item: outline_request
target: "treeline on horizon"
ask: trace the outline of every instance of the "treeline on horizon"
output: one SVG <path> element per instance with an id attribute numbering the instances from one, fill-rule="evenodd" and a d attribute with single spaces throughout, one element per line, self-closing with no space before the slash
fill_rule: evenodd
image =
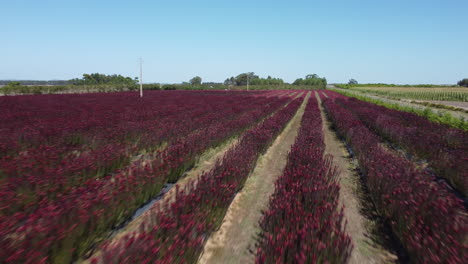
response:
<path id="1" fill-rule="evenodd" d="M 71 84 L 70 81 L 71 80 L 0 80 L 0 85 L 7 85 L 10 83 L 19 83 L 22 85 L 36 85 L 41 86 L 50 85 L 67 85 Z"/>
<path id="2" fill-rule="evenodd" d="M 83 74 L 83 78 L 77 78 L 69 80 L 39 81 L 30 80 L 24 81 L 0 81 L 0 85 L 5 85 L 0 88 L 5 95 L 14 94 L 40 94 L 76 92 L 101 92 L 130 91 L 139 89 L 139 81 L 137 77 L 133 78 L 115 74 L 111 75 L 94 73 L 90 74 Z M 252 72 L 238 74 L 236 77 L 229 77 L 224 83 L 208 82 L 202 82 L 202 78 L 198 76 L 194 77 L 187 82 L 179 84 L 143 84 L 143 89 L 148 90 L 192 90 L 215 89 L 226 89 L 239 90 L 243 89 L 260 90 L 283 89 L 324 89 L 327 83 L 325 78 L 321 78 L 315 74 L 306 75 L 305 79 L 299 78 L 292 84 L 286 83 L 280 78 L 274 78 L 270 76 L 266 78 L 262 78 Z"/>
<path id="3" fill-rule="evenodd" d="M 48 81 L 28 80 L 15 81 L 9 80 L 0 80 L 0 85 L 4 85 L 0 90 L 4 95 L 15 94 L 38 94 L 88 92 L 105 92 L 130 91 L 139 89 L 139 81 L 137 77 L 133 78 L 115 74 L 111 75 L 96 73 L 84 74 L 82 78 L 77 78 L 69 80 L 52 80 Z M 245 90 L 243 89 L 258 90 L 286 89 L 290 90 L 297 89 L 324 89 L 327 84 L 327 80 L 315 74 L 310 74 L 302 78 L 298 78 L 291 84 L 286 82 L 282 79 L 269 76 L 263 78 L 252 72 L 247 72 L 226 79 L 223 83 L 211 82 L 203 82 L 202 77 L 196 76 L 188 81 L 177 84 L 161 84 L 155 83 L 143 84 L 143 89 L 148 90 L 193 90 L 216 89 Z M 468 87 L 468 79 L 461 80 L 455 85 L 450 86 L 446 85 L 418 84 L 420 85 L 403 85 L 379 83 L 363 84 L 358 84 L 357 80 L 352 79 L 346 84 L 335 84 L 335 86 L 342 88 L 365 87 L 419 87 L 423 88 L 448 87 Z"/>

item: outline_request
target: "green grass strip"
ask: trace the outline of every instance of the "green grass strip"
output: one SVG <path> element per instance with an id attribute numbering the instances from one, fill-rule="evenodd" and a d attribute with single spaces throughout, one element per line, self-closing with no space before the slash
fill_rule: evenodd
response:
<path id="1" fill-rule="evenodd" d="M 463 117 L 457 118 L 451 115 L 450 113 L 442 111 L 435 112 L 429 108 L 420 109 L 408 106 L 404 106 L 397 103 L 391 103 L 361 95 L 354 94 L 350 92 L 345 91 L 338 89 L 333 89 L 333 88 L 329 89 L 339 93 L 349 97 L 353 97 L 358 99 L 362 101 L 373 103 L 377 105 L 383 106 L 387 108 L 401 111 L 413 113 L 424 117 L 433 122 L 434 122 L 465 130 L 468 130 L 468 123 Z"/>

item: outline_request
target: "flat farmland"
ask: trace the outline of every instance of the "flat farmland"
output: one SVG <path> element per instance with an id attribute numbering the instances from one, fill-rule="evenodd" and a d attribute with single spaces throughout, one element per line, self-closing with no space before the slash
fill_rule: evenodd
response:
<path id="1" fill-rule="evenodd" d="M 0 97 L 0 263 L 467 263 L 468 217 L 467 211 L 468 177 L 468 131 L 433 122 L 419 115 L 387 108 L 328 90 L 206 91 L 147 91 L 142 99 L 136 92 L 10 96 Z M 442 88 L 378 88 L 366 87 L 358 91 L 394 97 L 404 92 L 423 100 L 455 100 L 466 103 L 466 88 L 454 88 L 448 93 Z"/>
<path id="2" fill-rule="evenodd" d="M 386 96 L 393 98 L 413 99 L 417 100 L 440 101 L 451 101 L 468 102 L 468 88 L 460 87 L 431 87 L 427 88 L 423 87 L 352 87 L 351 89 L 372 94 Z"/>

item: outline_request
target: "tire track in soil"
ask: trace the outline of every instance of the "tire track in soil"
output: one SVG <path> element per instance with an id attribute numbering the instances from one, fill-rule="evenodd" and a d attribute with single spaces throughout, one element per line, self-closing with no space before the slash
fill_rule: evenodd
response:
<path id="1" fill-rule="evenodd" d="M 351 237 L 354 247 L 349 260 L 349 264 L 374 263 L 398 263 L 398 257 L 382 245 L 385 243 L 376 229 L 378 224 L 373 219 L 372 213 L 368 206 L 361 184 L 359 177 L 354 168 L 357 164 L 350 157 L 350 155 L 345 146 L 337 136 L 335 132 L 330 129 L 332 125 L 327 119 L 322 106 L 322 102 L 319 95 L 316 92 L 322 119 L 322 127 L 324 135 L 325 153 L 333 156 L 333 162 L 339 171 L 340 195 L 340 203 L 344 208 L 344 215 L 347 222 L 346 231 Z"/>
<path id="2" fill-rule="evenodd" d="M 274 184 L 276 180 L 283 172 L 286 165 L 288 153 L 297 136 L 305 107 L 311 95 L 310 91 L 295 115 L 276 139 L 264 155 L 260 157 L 254 170 L 247 180 L 243 188 L 236 196 L 230 206 L 223 220 L 221 227 L 215 232 L 211 236 L 207 241 L 198 262 L 202 264 L 209 263 L 254 263 L 257 237 L 260 231 L 259 222 L 262 216 L 262 211 L 267 208 L 270 197 L 273 193 L 275 188 Z"/>

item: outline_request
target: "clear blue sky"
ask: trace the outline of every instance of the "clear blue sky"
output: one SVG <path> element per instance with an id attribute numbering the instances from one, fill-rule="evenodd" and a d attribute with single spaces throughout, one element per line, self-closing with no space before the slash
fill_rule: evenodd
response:
<path id="1" fill-rule="evenodd" d="M 1 0 L 0 35 L 0 79 L 65 79 L 81 77 L 82 73 L 98 72 L 107 74 L 116 73 L 134 77 L 138 75 L 138 57 L 144 57 L 144 82 L 183 82 L 198 74 L 206 81 L 223 81 L 228 77 L 242 72 L 253 71 L 261 76 L 272 75 L 290 82 L 309 73 L 316 73 L 327 78 L 329 82 L 346 82 L 353 77 L 360 82 L 423 83 L 450 84 L 468 76 L 468 0 L 403 0 L 381 1 L 377 0 L 263 1 L 210 1 L 206 0 L 190 1 L 173 0 L 163 1 L 98 1 Z"/>

